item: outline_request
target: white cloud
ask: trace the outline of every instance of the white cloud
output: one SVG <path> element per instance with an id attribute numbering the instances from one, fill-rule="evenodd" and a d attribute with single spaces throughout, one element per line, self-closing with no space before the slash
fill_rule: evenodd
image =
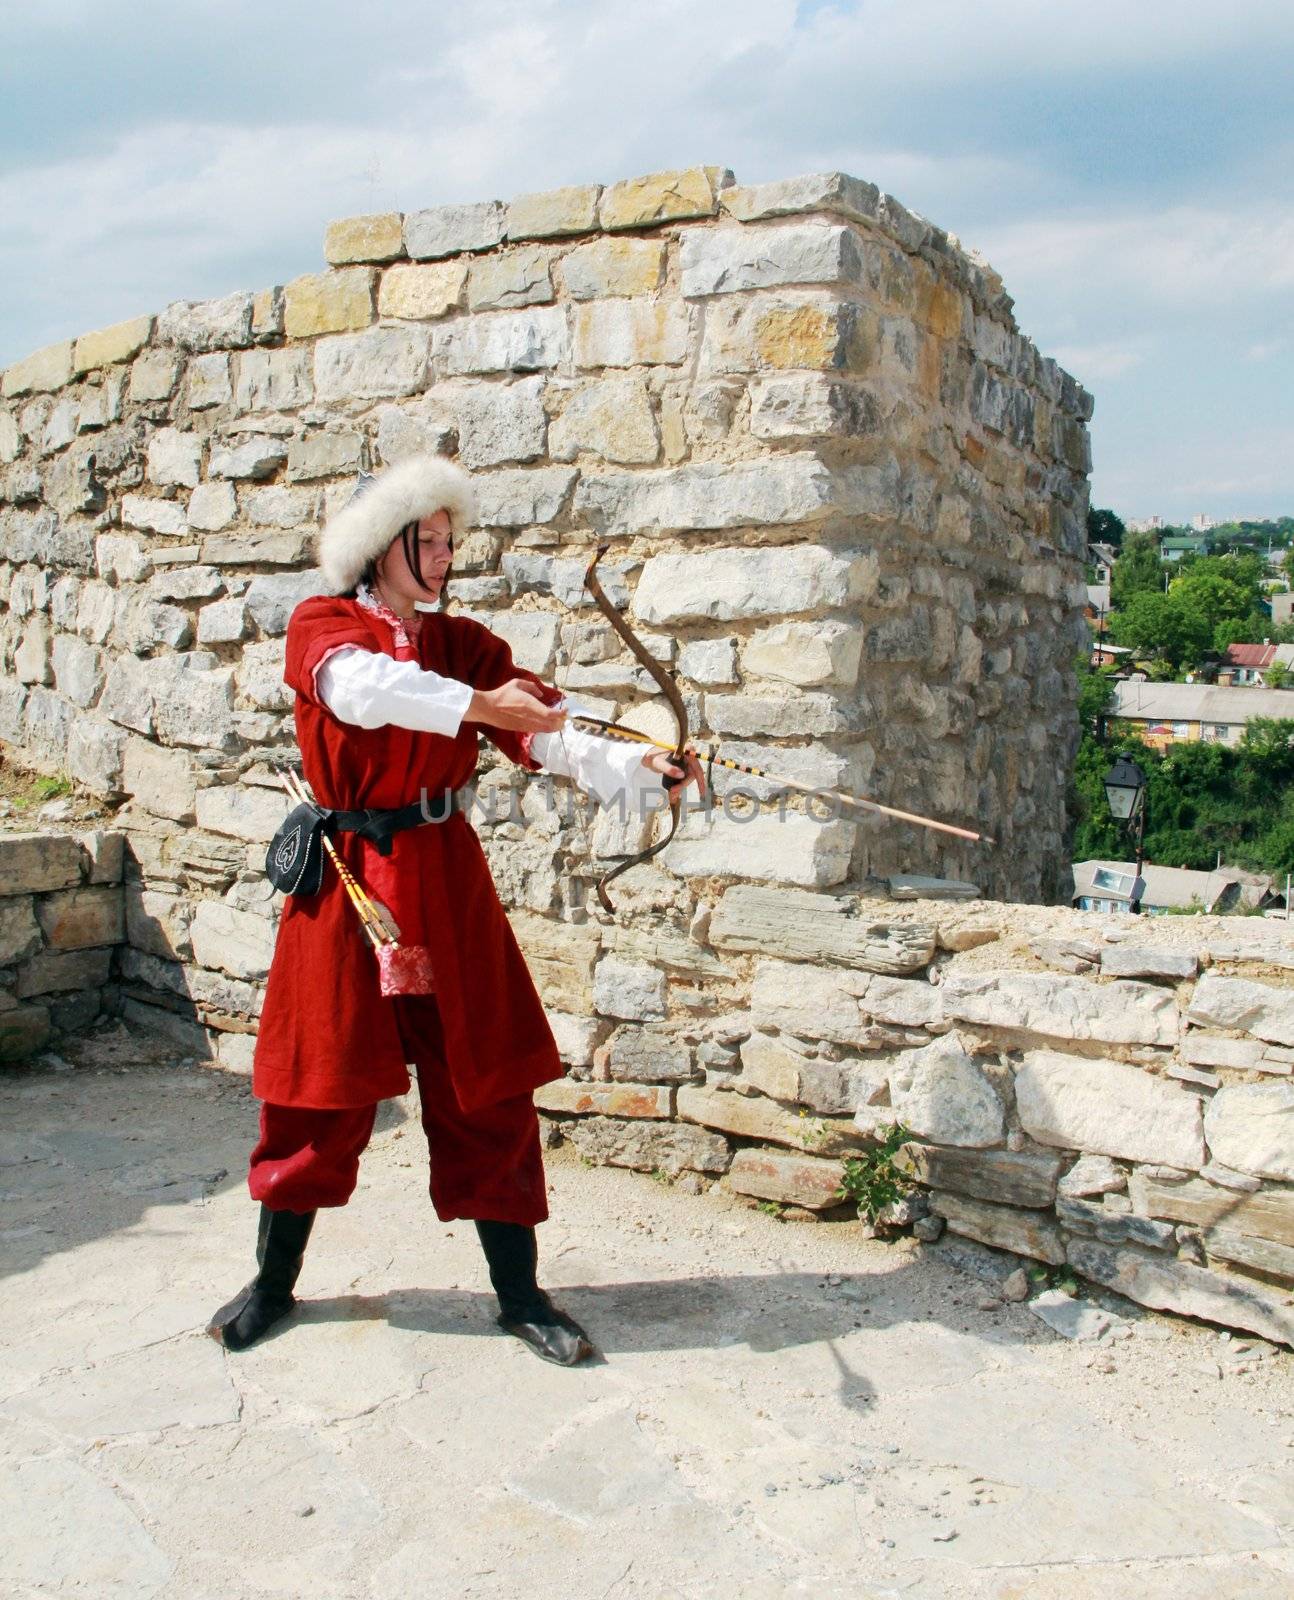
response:
<path id="1" fill-rule="evenodd" d="M 1090 390 L 1094 384 L 1104 380 L 1115 380 L 1141 366 L 1146 358 L 1150 341 L 1143 339 L 1135 342 L 1111 342 L 1082 345 L 1062 345 L 1052 348 L 1049 353 Z"/>

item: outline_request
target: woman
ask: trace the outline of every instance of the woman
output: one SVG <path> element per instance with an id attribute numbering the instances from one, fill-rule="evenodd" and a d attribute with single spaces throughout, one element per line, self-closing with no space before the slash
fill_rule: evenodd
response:
<path id="1" fill-rule="evenodd" d="M 667 754 L 564 728 L 566 704 L 559 692 L 515 665 L 506 643 L 472 619 L 416 610 L 442 595 L 455 544 L 475 520 L 475 496 L 469 475 L 444 457 L 422 455 L 369 478 L 322 533 L 319 562 L 333 594 L 302 601 L 288 623 L 284 678 L 295 693 L 295 721 L 304 772 L 318 803 L 337 812 L 336 850 L 370 895 L 387 909 L 399 931 L 398 945 L 377 958 L 330 864 L 318 894 L 285 899 L 253 1058 L 253 1090 L 264 1103 L 249 1172 L 250 1195 L 260 1202 L 256 1277 L 214 1317 L 208 1330 L 230 1350 L 243 1350 L 287 1314 L 317 1209 L 349 1200 L 380 1100 L 409 1090 L 408 1061 L 415 1065 L 431 1162 L 430 1194 L 439 1220 L 474 1220 L 501 1309 L 496 1320 L 546 1359 L 570 1366 L 594 1352 L 587 1333 L 537 1286 L 535 1225 L 549 1215 L 533 1088 L 564 1075 L 557 1047 L 473 829 L 453 799 L 475 774 L 480 732 L 520 767 L 571 776 L 606 803 L 624 787 L 632 803 L 662 789 L 662 775 L 705 783 L 692 752 L 684 775 Z"/>

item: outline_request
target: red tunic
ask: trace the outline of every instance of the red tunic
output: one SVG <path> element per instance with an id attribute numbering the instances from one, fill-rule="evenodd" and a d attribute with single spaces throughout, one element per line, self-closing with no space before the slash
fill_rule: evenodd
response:
<path id="1" fill-rule="evenodd" d="M 561 1077 L 564 1072 L 539 996 L 497 895 L 482 847 L 465 814 L 456 811 L 448 820 L 400 831 L 387 858 L 353 832 L 336 835 L 338 852 L 372 897 L 387 905 L 400 929 L 401 945 L 426 945 L 430 951 L 450 1079 L 463 1111 L 470 1112 Z M 288 1106 L 347 1109 L 405 1093 L 411 1085 L 391 1004 L 380 992 L 376 955 L 330 861 L 324 860 L 324 887 L 314 898 L 285 897 L 254 1056 L 253 1091 L 261 1099 Z M 305 776 L 319 803 L 340 809 L 395 808 L 417 800 L 424 786 L 434 807 L 437 793 L 466 785 L 475 773 L 480 732 L 526 771 L 541 770 L 524 749 L 523 735 L 463 721 L 455 738 L 388 725 L 373 730 L 342 722 L 319 700 L 314 673 L 331 652 L 349 644 L 397 656 L 392 628 L 353 598 L 315 597 L 298 604 L 288 624 L 284 681 L 296 692 L 295 723 Z M 537 684 L 547 705 L 562 695 L 516 665 L 505 642 L 471 619 L 424 612 L 411 644 L 398 651 L 428 669 L 487 690 L 520 676 Z"/>

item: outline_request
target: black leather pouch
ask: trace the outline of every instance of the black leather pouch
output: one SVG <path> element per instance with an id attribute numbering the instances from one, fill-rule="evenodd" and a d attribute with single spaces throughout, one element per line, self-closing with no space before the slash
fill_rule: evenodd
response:
<path id="1" fill-rule="evenodd" d="M 319 892 L 323 876 L 323 834 L 331 826 L 331 814 L 303 801 L 289 812 L 270 842 L 266 853 L 266 873 L 275 888 L 290 896 L 309 896 Z"/>

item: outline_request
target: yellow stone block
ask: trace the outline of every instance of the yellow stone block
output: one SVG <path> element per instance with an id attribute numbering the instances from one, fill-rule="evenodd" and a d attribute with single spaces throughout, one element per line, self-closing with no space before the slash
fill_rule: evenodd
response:
<path id="1" fill-rule="evenodd" d="M 586 300 L 604 296 L 629 296 L 653 292 L 659 287 L 664 273 L 666 249 L 665 240 L 657 238 L 649 239 L 604 237 L 577 247 L 563 257 L 562 268 L 566 289 L 573 299 Z"/>
<path id="2" fill-rule="evenodd" d="M 285 285 L 285 332 L 290 337 L 308 337 L 321 334 L 359 330 L 371 325 L 375 319 L 374 292 L 377 274 L 373 267 L 353 266 L 319 274 L 305 275 Z"/>
<path id="3" fill-rule="evenodd" d="M 922 283 L 918 297 L 918 319 L 925 321 L 931 332 L 940 338 L 954 338 L 961 334 L 963 323 L 963 297 L 955 287 L 941 280 L 933 278 L 928 284 Z"/>
<path id="4" fill-rule="evenodd" d="M 661 172 L 621 181 L 606 188 L 602 194 L 599 208 L 600 224 L 606 230 L 647 226 L 666 221 L 711 216 L 717 213 L 719 191 L 732 185 L 735 179 L 729 169 L 713 166 L 699 166 L 688 169 Z"/>
<path id="5" fill-rule="evenodd" d="M 509 239 L 539 238 L 573 234 L 596 230 L 598 226 L 597 214 L 601 185 L 578 185 L 519 196 L 510 202 L 507 210 L 506 233 Z"/>
<path id="6" fill-rule="evenodd" d="M 325 235 L 324 250 L 325 258 L 332 266 L 361 262 L 382 262 L 392 260 L 404 254 L 403 235 L 403 218 L 402 213 L 393 212 L 341 219 L 329 223 Z"/>
<path id="7" fill-rule="evenodd" d="M 827 309 L 808 305 L 795 307 L 771 307 L 757 322 L 755 328 L 755 349 L 761 363 L 777 369 L 811 368 L 822 369 L 834 366 L 840 341 L 839 320 Z"/>
<path id="8" fill-rule="evenodd" d="M 48 391 L 57 389 L 68 383 L 72 377 L 73 343 L 69 340 L 42 348 L 13 364 L 5 370 L 1 387 L 5 398 L 33 391 Z"/>
<path id="9" fill-rule="evenodd" d="M 140 316 L 82 336 L 76 340 L 73 361 L 73 370 L 78 376 L 94 369 L 108 366 L 129 360 L 147 343 L 153 329 L 153 317 Z"/>
<path id="10" fill-rule="evenodd" d="M 441 317 L 458 307 L 467 277 L 467 262 L 450 260 L 426 265 L 399 265 L 389 268 L 383 273 L 379 292 L 378 309 L 382 317 L 423 320 Z"/>

